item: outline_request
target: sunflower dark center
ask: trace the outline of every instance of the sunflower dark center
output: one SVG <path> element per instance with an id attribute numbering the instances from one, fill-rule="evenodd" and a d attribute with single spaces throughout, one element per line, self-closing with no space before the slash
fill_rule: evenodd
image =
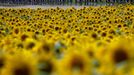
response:
<path id="1" fill-rule="evenodd" d="M 94 53 L 91 51 L 89 51 L 88 54 L 91 58 L 92 57 L 94 56 Z"/>
<path id="2" fill-rule="evenodd" d="M 22 67 L 20 68 L 16 68 L 14 71 L 14 75 L 30 75 L 30 71 L 28 67 Z"/>
<path id="3" fill-rule="evenodd" d="M 120 62 L 128 60 L 128 55 L 124 50 L 120 49 L 121 50 L 117 50 L 114 52 L 113 59 L 115 63 L 120 63 Z"/>
<path id="4" fill-rule="evenodd" d="M 104 31 L 102 34 L 102 37 L 105 37 L 107 35 Z"/>
<path id="5" fill-rule="evenodd" d="M 71 66 L 72 70 L 78 70 L 82 71 L 84 67 L 83 61 L 79 58 L 75 58 L 71 60 Z"/>
<path id="6" fill-rule="evenodd" d="M 92 38 L 96 39 L 97 38 L 97 34 L 95 33 L 93 33 L 92 36 Z"/>
<path id="7" fill-rule="evenodd" d="M 28 44 L 27 49 L 31 49 L 36 45 L 32 42 Z"/>
<path id="8" fill-rule="evenodd" d="M 45 45 L 45 43 L 42 47 L 45 52 L 49 52 L 50 50 L 50 49 L 49 45 Z"/>
<path id="9" fill-rule="evenodd" d="M 19 29 L 15 29 L 15 33 L 18 34 L 19 33 Z"/>
<path id="10" fill-rule="evenodd" d="M 26 38 L 28 38 L 28 36 L 24 34 L 24 35 L 21 36 L 21 40 L 24 41 L 25 41 Z"/>
<path id="11" fill-rule="evenodd" d="M 0 59 L 0 67 L 1 69 L 4 65 L 4 59 Z"/>

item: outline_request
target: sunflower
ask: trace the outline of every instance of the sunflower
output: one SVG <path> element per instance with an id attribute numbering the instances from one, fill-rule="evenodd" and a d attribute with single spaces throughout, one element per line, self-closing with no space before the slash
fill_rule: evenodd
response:
<path id="1" fill-rule="evenodd" d="M 16 36 L 20 34 L 20 28 L 19 27 L 15 27 L 15 25 L 12 31 L 14 37 L 15 36 Z"/>
<path id="2" fill-rule="evenodd" d="M 36 48 L 37 44 L 38 44 L 36 40 L 31 38 L 27 38 L 26 41 L 23 42 L 25 43 L 24 48 L 27 50 L 31 50 L 32 51 Z"/>
<path id="3" fill-rule="evenodd" d="M 82 44 L 84 45 L 80 48 L 83 48 L 81 50 L 85 51 L 85 52 L 88 56 L 90 59 L 93 59 L 97 57 L 95 56 L 97 51 L 98 54 L 97 50 L 99 46 L 97 48 L 97 46 L 96 42 L 94 42 L 90 43 L 86 41 Z M 97 41 L 97 43 L 98 43 L 98 42 Z"/>
<path id="4" fill-rule="evenodd" d="M 90 67 L 91 69 L 90 62 L 87 55 L 85 54 L 83 53 L 85 52 L 80 52 L 72 49 L 70 53 L 70 49 L 67 53 L 66 52 L 63 58 L 60 63 L 59 63 L 61 67 L 60 66 L 59 72 L 60 70 L 61 75 L 84 75 L 91 74 L 91 70 Z"/>
<path id="5" fill-rule="evenodd" d="M 37 53 L 38 54 L 48 55 L 46 56 L 51 57 L 53 54 L 54 46 L 53 42 L 45 40 L 46 39 L 42 39 L 33 50 L 33 52 Z"/>
<path id="6" fill-rule="evenodd" d="M 28 38 L 29 38 L 29 34 L 27 33 L 21 33 L 19 36 L 19 40 L 24 41 Z"/>
<path id="7" fill-rule="evenodd" d="M 8 53 L 9 51 L 9 53 L 12 52 L 10 53 L 14 52 L 14 49 L 13 49 L 15 42 L 14 44 L 15 38 L 14 40 L 10 40 L 13 39 L 10 34 L 9 36 L 4 38 L 1 42 L 2 44 L 2 48 L 1 46 L 2 51 L 4 51 Z"/>
<path id="8" fill-rule="evenodd" d="M 112 60 L 113 63 L 116 64 L 117 64 L 124 61 L 129 61 L 130 60 L 132 56 L 130 52 L 131 52 L 132 44 L 133 43 L 130 43 L 127 39 L 123 39 L 117 38 L 121 40 L 115 40 L 117 41 L 116 43 L 113 39 L 114 43 L 113 41 L 109 46 L 108 50 L 113 52 L 109 52 L 111 53 L 109 54 L 111 58 L 109 59 Z M 129 47 L 128 48 L 127 43 L 129 43 Z"/>
<path id="9" fill-rule="evenodd" d="M 5 67 L 7 59 L 8 54 L 6 52 L 0 51 L 0 72 L 1 74 L 1 70 Z"/>
<path id="10" fill-rule="evenodd" d="M 112 43 L 108 45 L 106 49 L 105 47 L 105 55 L 103 55 L 103 61 L 102 62 L 106 61 L 105 62 L 105 64 L 103 64 L 103 66 L 106 70 L 106 68 L 111 68 L 111 72 L 110 70 L 108 74 L 116 74 L 114 75 L 118 74 L 117 75 L 123 72 L 127 69 L 128 66 L 130 66 L 130 61 L 132 61 L 133 55 L 131 54 L 132 50 L 132 42 L 128 41 L 128 39 L 124 39 L 118 38 L 117 40 L 117 38 L 111 42 Z M 126 43 L 129 43 L 129 47 L 127 46 L 128 44 Z"/>
<path id="11" fill-rule="evenodd" d="M 6 63 L 4 70 L 2 71 L 2 75 L 37 75 L 37 64 L 36 66 L 37 62 L 37 59 L 33 56 L 34 55 L 27 51 L 23 51 L 21 52 L 19 51 L 17 52 L 13 55 L 9 56 L 9 57 Z M 29 62 L 30 61 L 32 62 Z"/>

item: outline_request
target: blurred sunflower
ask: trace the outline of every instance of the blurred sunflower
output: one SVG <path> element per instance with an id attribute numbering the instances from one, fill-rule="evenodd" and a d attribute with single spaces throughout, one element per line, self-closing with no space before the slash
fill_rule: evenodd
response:
<path id="1" fill-rule="evenodd" d="M 27 38 L 25 42 L 24 40 L 25 45 L 24 43 L 24 49 L 33 51 L 36 47 L 38 43 L 35 39 L 31 38 Z"/>
<path id="2" fill-rule="evenodd" d="M 106 68 L 105 69 L 109 67 L 111 68 L 111 72 L 110 70 L 108 74 L 112 74 L 119 75 L 123 73 L 127 74 L 129 72 L 126 70 L 130 65 L 131 64 L 130 61 L 132 61 L 133 55 L 131 54 L 132 50 L 132 43 L 126 39 L 123 39 L 119 38 L 115 40 L 111 42 L 112 43 L 108 45 L 110 46 L 107 46 L 105 55 L 104 55 L 103 59 L 105 62 L 106 63 L 102 65 Z M 129 47 L 127 46 L 128 44 L 126 43 L 129 43 Z"/>
<path id="3" fill-rule="evenodd" d="M 25 51 L 19 52 L 21 51 L 17 52 L 13 55 L 9 56 L 8 61 L 6 63 L 4 70 L 2 71 L 2 75 L 37 75 L 37 58 L 34 57 L 31 53 L 27 51 Z M 29 62 L 30 61 L 32 62 Z"/>
<path id="4" fill-rule="evenodd" d="M 80 51 L 80 52 L 75 50 L 71 50 L 71 51 L 70 53 L 70 49 L 69 52 L 68 50 L 66 54 L 65 52 L 65 55 L 59 64 L 60 64 L 61 67 L 59 67 L 60 69 L 59 68 L 61 75 L 84 75 L 91 74 L 91 68 L 90 70 L 91 67 L 90 62 L 87 55 Z"/>

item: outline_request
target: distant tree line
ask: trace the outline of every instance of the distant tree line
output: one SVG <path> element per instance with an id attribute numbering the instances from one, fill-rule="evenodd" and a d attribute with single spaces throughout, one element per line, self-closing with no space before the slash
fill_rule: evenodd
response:
<path id="1" fill-rule="evenodd" d="M 0 0 L 0 4 L 21 4 L 28 5 L 26 4 L 31 5 L 89 5 L 93 3 L 114 3 L 112 4 L 117 3 L 134 3 L 134 0 Z"/>

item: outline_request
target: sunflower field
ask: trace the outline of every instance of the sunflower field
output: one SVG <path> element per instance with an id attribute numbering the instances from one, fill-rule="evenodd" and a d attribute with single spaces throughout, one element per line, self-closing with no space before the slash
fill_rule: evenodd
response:
<path id="1" fill-rule="evenodd" d="M 118 5 L 110 6 L 90 6 L 82 7 L 78 9 L 74 7 L 66 8 L 66 9 L 58 7 L 45 9 L 43 8 L 31 9 L 33 8 L 0 8 L 0 75 L 134 75 L 134 6 L 130 4 Z"/>

